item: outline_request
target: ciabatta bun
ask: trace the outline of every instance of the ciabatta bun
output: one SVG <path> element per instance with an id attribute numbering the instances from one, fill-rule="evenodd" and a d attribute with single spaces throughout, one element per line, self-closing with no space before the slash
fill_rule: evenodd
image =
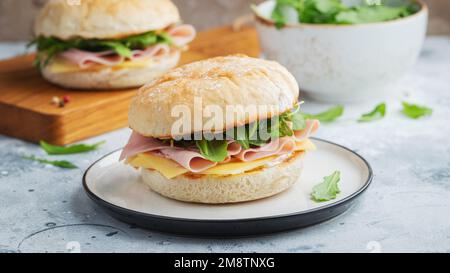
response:
<path id="1" fill-rule="evenodd" d="M 117 68 L 105 66 L 98 70 L 89 70 L 73 72 L 53 72 L 50 65 L 43 67 L 41 72 L 44 78 L 55 84 L 66 88 L 77 89 L 95 90 L 108 89 L 122 89 L 127 88 L 140 87 L 154 79 L 162 75 L 172 68 L 176 66 L 180 57 L 180 51 L 173 51 L 171 54 L 161 59 L 148 62 L 147 66 Z"/>
<path id="2" fill-rule="evenodd" d="M 182 175 L 168 180 L 157 171 L 146 169 L 142 169 L 142 179 L 152 190 L 164 196 L 181 201 L 190 202 L 216 204 L 231 203 L 249 201 L 263 198 L 275 195 L 289 188 L 298 181 L 302 171 L 303 165 L 303 157 L 304 153 L 298 153 L 286 161 L 276 166 L 253 172 L 237 175 L 225 176 L 203 175 L 198 177 L 186 175 Z"/>
<path id="3" fill-rule="evenodd" d="M 294 77 L 282 66 L 276 62 L 239 55 L 234 55 L 223 57 L 217 57 L 192 63 L 176 68 L 141 88 L 131 104 L 129 114 L 129 126 L 138 133 L 144 136 L 160 138 L 173 137 L 172 125 L 180 118 L 172 115 L 172 109 L 177 106 L 187 107 L 191 112 L 202 111 L 209 105 L 221 108 L 222 112 L 226 113 L 227 106 L 241 106 L 245 108 L 249 106 L 277 106 L 275 110 L 269 113 L 260 111 L 254 116 L 242 115 L 231 121 L 221 120 L 222 124 L 221 131 L 279 114 L 291 109 L 298 101 L 299 87 Z M 201 98 L 203 109 L 199 109 L 195 103 L 195 98 Z M 191 119 L 190 128 L 195 129 L 194 119 Z M 203 125 L 211 118 L 203 116 Z"/>
<path id="4" fill-rule="evenodd" d="M 144 33 L 150 31 L 163 29 L 173 24 L 180 22 L 180 18 L 178 10 L 174 4 L 169 0 L 81 0 L 77 1 L 61 0 L 50 0 L 43 8 L 40 12 L 36 20 L 35 27 L 35 36 L 54 37 L 64 40 L 75 38 L 94 39 L 104 39 L 119 38 Z"/>

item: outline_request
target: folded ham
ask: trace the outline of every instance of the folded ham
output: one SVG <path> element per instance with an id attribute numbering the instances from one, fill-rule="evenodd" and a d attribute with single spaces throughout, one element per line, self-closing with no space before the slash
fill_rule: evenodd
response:
<path id="1" fill-rule="evenodd" d="M 148 137 L 143 136 L 133 131 L 127 144 L 123 149 L 119 159 L 121 161 L 129 157 L 136 155 L 140 153 L 159 150 L 161 149 L 168 148 L 179 149 L 176 147 L 170 147 L 170 144 L 159 140 L 154 138 Z"/>
<path id="2" fill-rule="evenodd" d="M 150 152 L 156 155 L 165 157 L 176 162 L 191 172 L 198 173 L 208 169 L 217 165 L 217 162 L 213 162 L 205 158 L 196 147 L 186 148 L 171 146 L 170 143 L 149 137 L 145 137 L 133 131 L 128 143 L 124 148 L 120 156 L 120 160 L 142 153 Z M 230 161 L 232 157 L 236 158 L 242 161 L 251 161 L 275 155 L 289 154 L 295 150 L 296 142 L 304 140 L 317 131 L 320 123 L 316 120 L 306 120 L 306 127 L 302 130 L 294 131 L 294 136 L 275 139 L 268 143 L 260 147 L 247 149 L 245 151 L 237 141 L 228 141 L 228 156 L 222 163 Z"/>
<path id="3" fill-rule="evenodd" d="M 136 61 L 144 60 L 152 58 L 155 59 L 160 59 L 170 54 L 171 49 L 170 48 L 167 44 L 157 44 L 149 47 L 144 50 L 133 50 L 132 53 L 131 60 Z"/>
<path id="4" fill-rule="evenodd" d="M 291 137 L 285 137 L 279 138 L 274 140 L 263 146 L 256 148 L 252 148 L 241 151 L 236 157 L 243 161 L 252 161 L 266 157 L 276 155 L 287 154 L 293 152 L 295 148 L 295 140 Z"/>
<path id="5" fill-rule="evenodd" d="M 176 26 L 170 29 L 169 29 L 168 33 L 172 39 L 173 43 L 177 46 L 181 47 L 189 43 L 195 38 L 196 34 L 195 28 L 194 27 L 190 25 L 185 24 L 183 25 Z"/>
<path id="6" fill-rule="evenodd" d="M 117 54 L 112 51 L 94 52 L 85 51 L 74 48 L 63 52 L 57 55 L 73 63 L 78 65 L 81 69 L 85 69 L 90 67 L 96 64 L 100 64 L 108 66 L 114 66 L 119 64 L 123 62 L 125 58 Z"/>
<path id="7" fill-rule="evenodd" d="M 126 158 L 145 152 L 157 152 L 156 154 L 170 159 L 176 162 L 185 168 L 192 172 L 200 172 L 215 166 L 217 163 L 205 159 L 196 148 L 192 149 L 184 149 L 179 147 L 171 146 L 170 144 L 157 139 L 143 136 L 133 131 L 131 136 L 127 144 L 124 148 L 119 158 L 120 162 Z M 241 150 L 241 146 L 236 142 L 231 142 L 228 146 L 228 153 L 229 157 L 238 154 Z"/>
<path id="8" fill-rule="evenodd" d="M 234 156 L 240 153 L 242 149 L 241 145 L 238 143 L 234 141 L 229 141 L 228 144 L 228 155 L 230 156 Z"/>
<path id="9" fill-rule="evenodd" d="M 169 45 L 162 43 L 153 45 L 143 50 L 133 50 L 131 58 L 125 58 L 110 50 L 99 52 L 93 52 L 76 49 L 70 49 L 57 55 L 77 65 L 82 69 L 85 69 L 97 64 L 108 66 L 116 66 L 128 59 L 133 61 L 137 61 L 151 59 L 159 60 L 169 55 L 172 49 Z M 179 25 L 171 28 L 167 31 L 173 42 L 174 46 L 178 47 L 182 47 L 191 42 L 196 37 L 196 30 L 190 25 Z"/>
<path id="10" fill-rule="evenodd" d="M 210 161 L 206 159 L 198 152 L 187 150 L 181 149 L 166 148 L 159 151 L 166 157 L 176 162 L 191 172 L 196 173 L 201 172 L 214 166 L 218 163 Z"/>
<path id="11" fill-rule="evenodd" d="M 306 125 L 304 129 L 296 131 L 294 131 L 294 137 L 296 141 L 302 141 L 309 137 L 311 135 L 315 133 L 318 129 L 320 125 L 320 122 L 317 120 L 306 120 Z"/>

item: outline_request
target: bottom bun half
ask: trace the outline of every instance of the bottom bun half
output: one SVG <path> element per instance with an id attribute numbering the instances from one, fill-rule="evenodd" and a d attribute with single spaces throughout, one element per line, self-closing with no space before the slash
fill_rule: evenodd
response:
<path id="1" fill-rule="evenodd" d="M 181 201 L 199 203 L 219 204 L 249 201 L 263 198 L 275 195 L 289 188 L 299 180 L 303 167 L 303 153 L 276 166 L 245 174 L 226 176 L 202 175 L 197 176 L 181 175 L 172 179 L 167 179 L 158 172 L 153 170 L 146 169 L 142 169 L 142 176 L 144 183 L 148 185 L 152 190 L 164 196 Z"/>
<path id="2" fill-rule="evenodd" d="M 42 70 L 42 74 L 45 79 L 55 84 L 66 88 L 77 89 L 92 89 L 96 90 L 109 89 L 120 89 L 138 87 L 142 86 L 149 82 L 153 79 L 162 75 L 177 65 L 180 58 L 180 51 L 175 51 L 170 55 L 157 61 L 149 62 L 148 65 L 136 67 L 125 67 L 121 68 L 113 67 L 106 67 L 100 70 L 69 72 L 54 72 L 46 66 Z"/>

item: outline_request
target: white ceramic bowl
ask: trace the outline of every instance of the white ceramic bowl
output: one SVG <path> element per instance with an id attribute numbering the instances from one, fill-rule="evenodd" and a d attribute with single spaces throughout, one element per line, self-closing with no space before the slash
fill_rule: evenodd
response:
<path id="1" fill-rule="evenodd" d="M 386 22 L 351 25 L 311 24 L 289 24 L 280 30 L 276 29 L 271 23 L 263 19 L 263 14 L 256 14 L 256 23 L 260 38 L 262 48 L 266 58 L 278 61 L 289 69 L 297 79 L 302 91 L 306 92 L 311 98 L 323 101 L 334 102 L 347 102 L 367 100 L 386 96 L 395 84 L 414 64 L 419 54 L 425 35 L 427 23 L 428 11 L 426 5 L 420 1 L 416 1 L 422 6 L 419 12 L 407 17 Z M 266 1 L 258 6 L 258 10 L 271 14 L 274 5 L 273 1 Z"/>

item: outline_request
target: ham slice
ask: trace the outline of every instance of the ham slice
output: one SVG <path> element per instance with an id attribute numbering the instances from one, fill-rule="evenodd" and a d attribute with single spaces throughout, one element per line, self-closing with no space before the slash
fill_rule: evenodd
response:
<path id="1" fill-rule="evenodd" d="M 293 152 L 295 148 L 295 140 L 291 137 L 285 137 L 277 139 L 272 141 L 267 144 L 257 148 L 251 148 L 246 150 L 242 150 L 236 157 L 243 161 L 252 161 L 266 157 L 283 154 L 287 154 Z"/>
<path id="2" fill-rule="evenodd" d="M 230 156 L 234 156 L 240 153 L 242 149 L 241 145 L 237 142 L 233 141 L 230 141 L 228 144 L 228 155 Z"/>
<path id="3" fill-rule="evenodd" d="M 193 173 L 204 171 L 218 164 L 209 160 L 202 156 L 198 150 L 199 149 L 185 149 L 178 147 L 174 147 L 157 139 L 143 136 L 133 131 L 128 143 L 124 148 L 119 159 L 120 161 L 126 158 L 145 152 L 154 152 L 176 162 Z M 230 142 L 228 148 L 229 160 L 231 156 L 238 154 L 241 150 L 241 146 L 236 142 Z"/>
<path id="4" fill-rule="evenodd" d="M 159 149 L 159 153 L 172 160 L 176 162 L 191 172 L 196 173 L 201 172 L 217 165 L 217 163 L 209 160 L 202 156 L 198 150 L 199 149 L 192 149 L 188 150 L 175 147 L 168 147 L 166 148 Z M 224 160 L 226 162 L 230 160 L 232 156 L 237 154 L 241 151 L 241 147 L 237 142 L 233 142 L 228 145 L 228 158 Z"/>
<path id="5" fill-rule="evenodd" d="M 73 63 L 77 64 L 81 69 L 85 69 L 90 67 L 96 64 L 100 64 L 110 66 L 114 66 L 119 64 L 123 62 L 125 58 L 117 54 L 113 51 L 92 52 L 75 49 L 70 49 L 63 52 L 58 55 L 68 60 Z"/>
<path id="6" fill-rule="evenodd" d="M 234 156 L 240 153 L 242 149 L 241 145 L 237 142 L 233 140 L 231 141 L 229 141 L 228 144 L 227 150 L 228 154 L 224 161 L 219 163 L 221 163 L 221 164 L 230 162 L 232 158 L 232 156 Z"/>
<path id="7" fill-rule="evenodd" d="M 120 156 L 120 160 L 145 152 L 152 152 L 156 154 L 170 159 L 176 162 L 191 172 L 196 173 L 201 172 L 217 165 L 217 162 L 213 162 L 205 158 L 196 147 L 186 148 L 176 147 L 157 139 L 149 137 L 145 137 L 133 131 L 128 143 L 124 148 Z M 295 150 L 296 142 L 304 140 L 317 131 L 320 122 L 316 120 L 307 120 L 305 129 L 294 132 L 294 137 L 284 137 L 276 139 L 260 147 L 243 150 L 239 143 L 235 141 L 228 141 L 228 157 L 222 163 L 230 161 L 232 157 L 237 158 L 244 162 L 251 161 L 275 155 L 289 154 Z"/>
<path id="8" fill-rule="evenodd" d="M 145 152 L 153 152 L 158 155 L 161 155 L 176 162 L 185 168 L 192 172 L 200 172 L 216 165 L 216 163 L 206 159 L 198 152 L 171 146 L 169 143 L 165 143 L 157 139 L 149 137 L 145 137 L 133 131 L 128 143 L 124 148 L 119 159 L 120 161 L 126 158 Z"/>
<path id="9" fill-rule="evenodd" d="M 144 60 L 152 58 L 158 60 L 163 58 L 170 54 L 171 49 L 170 49 L 169 45 L 165 44 L 157 44 L 149 47 L 144 50 L 134 50 L 132 51 L 132 55 L 131 60 L 136 61 Z"/>
<path id="10" fill-rule="evenodd" d="M 171 37 L 173 42 L 176 46 L 180 47 L 184 46 L 194 40 L 194 39 L 196 35 L 196 31 L 194 27 L 190 25 L 186 24 L 176 26 L 168 30 L 168 33 Z"/>
<path id="11" fill-rule="evenodd" d="M 133 131 L 127 144 L 122 151 L 119 160 L 121 161 L 126 158 L 142 153 L 152 151 L 156 151 L 161 149 L 170 147 L 170 143 L 165 143 L 157 139 L 149 137 L 145 137 Z M 174 149 L 177 147 L 171 147 Z"/>
<path id="12" fill-rule="evenodd" d="M 200 172 L 215 166 L 218 163 L 210 161 L 205 158 L 198 152 L 188 150 L 180 149 L 169 148 L 165 148 L 158 151 L 166 157 L 176 162 L 191 172 L 196 173 Z"/>
<path id="13" fill-rule="evenodd" d="M 318 129 L 320 125 L 320 123 L 318 120 L 314 120 L 308 119 L 310 120 L 306 120 L 306 125 L 304 129 L 296 131 L 294 131 L 294 137 L 296 141 L 302 141 L 309 137 L 311 135 L 315 133 Z"/>
<path id="14" fill-rule="evenodd" d="M 99 52 L 92 52 L 75 49 L 70 49 L 57 55 L 73 63 L 78 65 L 81 69 L 85 69 L 97 64 L 108 66 L 114 66 L 123 63 L 127 58 L 121 56 L 110 50 Z M 133 50 L 130 60 L 142 60 L 152 58 L 159 60 L 169 55 L 171 51 L 170 45 L 165 44 L 155 44 L 143 50 Z M 173 27 L 167 31 L 176 47 L 183 47 L 194 39 L 196 35 L 196 32 L 193 26 L 185 24 Z"/>
<path id="15" fill-rule="evenodd" d="M 295 142 L 300 141 L 307 139 L 310 135 L 315 133 L 318 129 L 321 123 L 317 120 L 307 120 L 305 128 L 302 130 L 294 131 L 293 137 L 285 137 L 278 139 L 276 139 L 265 145 L 257 148 L 251 148 L 246 150 L 242 150 L 236 157 L 243 161 L 251 161 L 270 156 L 276 155 L 287 154 L 293 152 L 295 148 Z"/>

